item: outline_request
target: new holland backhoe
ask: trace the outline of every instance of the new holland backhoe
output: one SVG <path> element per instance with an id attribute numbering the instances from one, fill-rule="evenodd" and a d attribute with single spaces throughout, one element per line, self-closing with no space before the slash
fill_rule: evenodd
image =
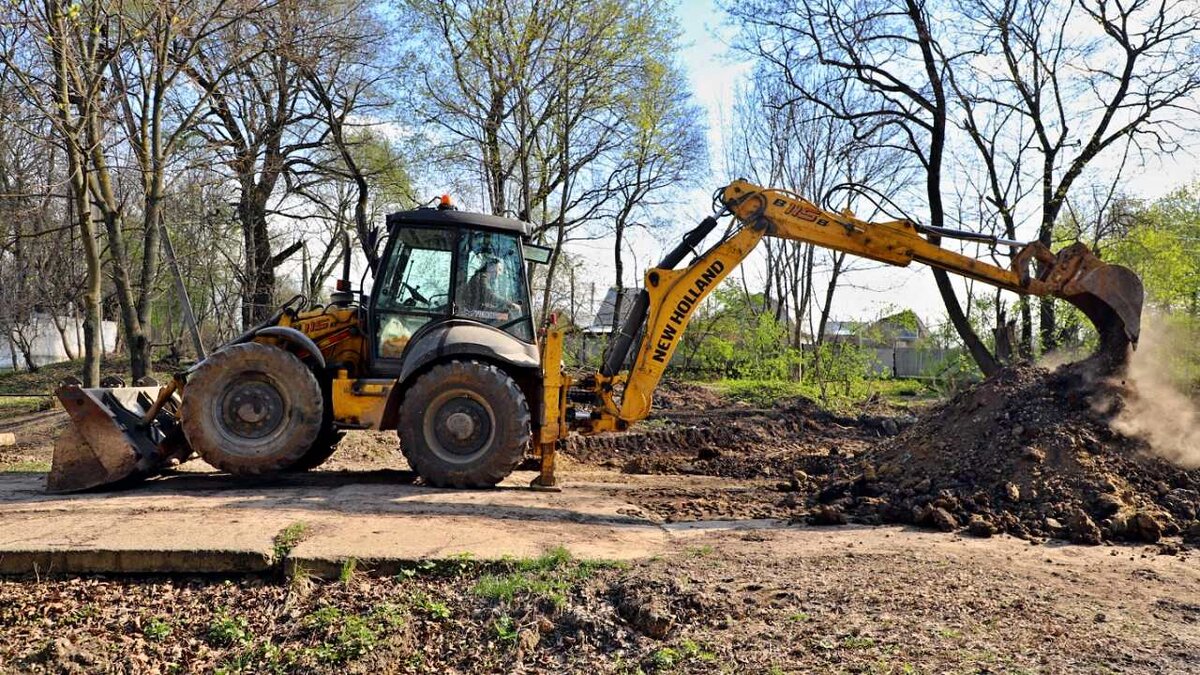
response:
<path id="1" fill-rule="evenodd" d="M 1121 368 L 1138 338 L 1143 295 L 1141 280 L 1128 269 L 1102 262 L 1078 242 L 1054 254 L 1038 243 L 1022 244 L 968 232 L 925 227 L 907 220 L 869 222 L 819 207 L 788 191 L 762 188 L 740 179 L 716 192 L 716 212 L 690 231 L 644 278 L 644 285 L 621 329 L 612 336 L 600 370 L 573 378 L 562 366 L 564 329 L 549 322 L 535 333 L 525 262 L 544 262 L 547 251 L 531 244 L 526 222 L 454 210 L 446 199 L 438 206 L 389 215 L 387 242 L 369 295 L 350 289 L 348 263 L 328 306 L 309 306 L 303 297 L 294 298 L 272 316 L 161 386 L 102 388 L 62 387 L 56 392 L 73 423 L 57 441 L 47 489 L 68 492 L 145 478 L 196 454 L 216 468 L 237 475 L 261 475 L 315 468 L 331 455 L 344 429 L 398 430 L 401 450 L 413 469 L 430 485 L 474 488 L 496 485 L 527 459 L 540 469 L 535 485 L 553 487 L 556 452 L 571 433 L 594 434 L 623 430 L 650 413 L 654 392 L 696 308 L 765 236 L 801 241 L 898 266 L 918 262 L 1019 293 L 1062 298 L 1083 310 L 1101 335 L 1095 360 L 1112 371 Z M 945 249 L 924 238 L 931 235 L 978 239 L 1021 247 L 1007 270 Z M 719 241 L 680 267 L 728 213 L 737 221 Z"/>

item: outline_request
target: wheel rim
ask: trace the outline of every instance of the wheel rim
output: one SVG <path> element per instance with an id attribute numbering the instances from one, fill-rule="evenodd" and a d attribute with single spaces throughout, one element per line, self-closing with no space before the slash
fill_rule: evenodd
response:
<path id="1" fill-rule="evenodd" d="M 444 461 L 456 464 L 470 463 L 489 451 L 495 438 L 495 413 L 488 402 L 475 392 L 465 389 L 454 389 L 440 393 L 425 410 L 423 422 L 424 437 L 431 451 Z"/>
<path id="2" fill-rule="evenodd" d="M 228 384 L 214 402 L 214 412 L 220 423 L 220 430 L 228 442 L 225 451 L 246 456 L 256 456 L 273 446 L 271 442 L 286 426 L 287 399 L 280 387 L 273 379 L 262 373 L 246 373 Z"/>

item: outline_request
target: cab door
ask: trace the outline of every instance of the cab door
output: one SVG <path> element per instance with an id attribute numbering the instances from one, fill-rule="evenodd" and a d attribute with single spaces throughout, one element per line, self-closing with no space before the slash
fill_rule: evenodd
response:
<path id="1" fill-rule="evenodd" d="M 384 261 L 381 280 L 372 293 L 372 358 L 380 372 L 399 371 L 402 358 L 413 336 L 427 324 L 447 318 L 453 311 L 454 257 L 458 235 L 457 230 L 443 227 L 407 227 L 396 229 Z"/>

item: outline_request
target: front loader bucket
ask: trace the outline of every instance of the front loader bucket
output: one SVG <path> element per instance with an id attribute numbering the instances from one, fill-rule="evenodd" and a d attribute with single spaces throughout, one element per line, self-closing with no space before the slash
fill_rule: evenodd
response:
<path id="1" fill-rule="evenodd" d="M 56 440 L 51 469 L 47 479 L 47 491 L 53 493 L 73 492 L 152 475 L 175 459 L 184 459 L 190 453 L 176 420 L 177 396 L 169 398 L 149 423 L 144 423 L 146 412 L 152 408 L 161 387 L 86 388 L 67 384 L 55 392 L 71 420 L 71 425 Z"/>

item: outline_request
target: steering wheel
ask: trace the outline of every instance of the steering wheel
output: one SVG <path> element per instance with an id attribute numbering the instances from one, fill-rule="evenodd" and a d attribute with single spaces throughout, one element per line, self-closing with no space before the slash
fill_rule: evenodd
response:
<path id="1" fill-rule="evenodd" d="M 419 292 L 418 288 L 406 282 L 403 282 L 403 286 L 408 290 L 412 299 L 427 305 L 431 301 Z"/>

